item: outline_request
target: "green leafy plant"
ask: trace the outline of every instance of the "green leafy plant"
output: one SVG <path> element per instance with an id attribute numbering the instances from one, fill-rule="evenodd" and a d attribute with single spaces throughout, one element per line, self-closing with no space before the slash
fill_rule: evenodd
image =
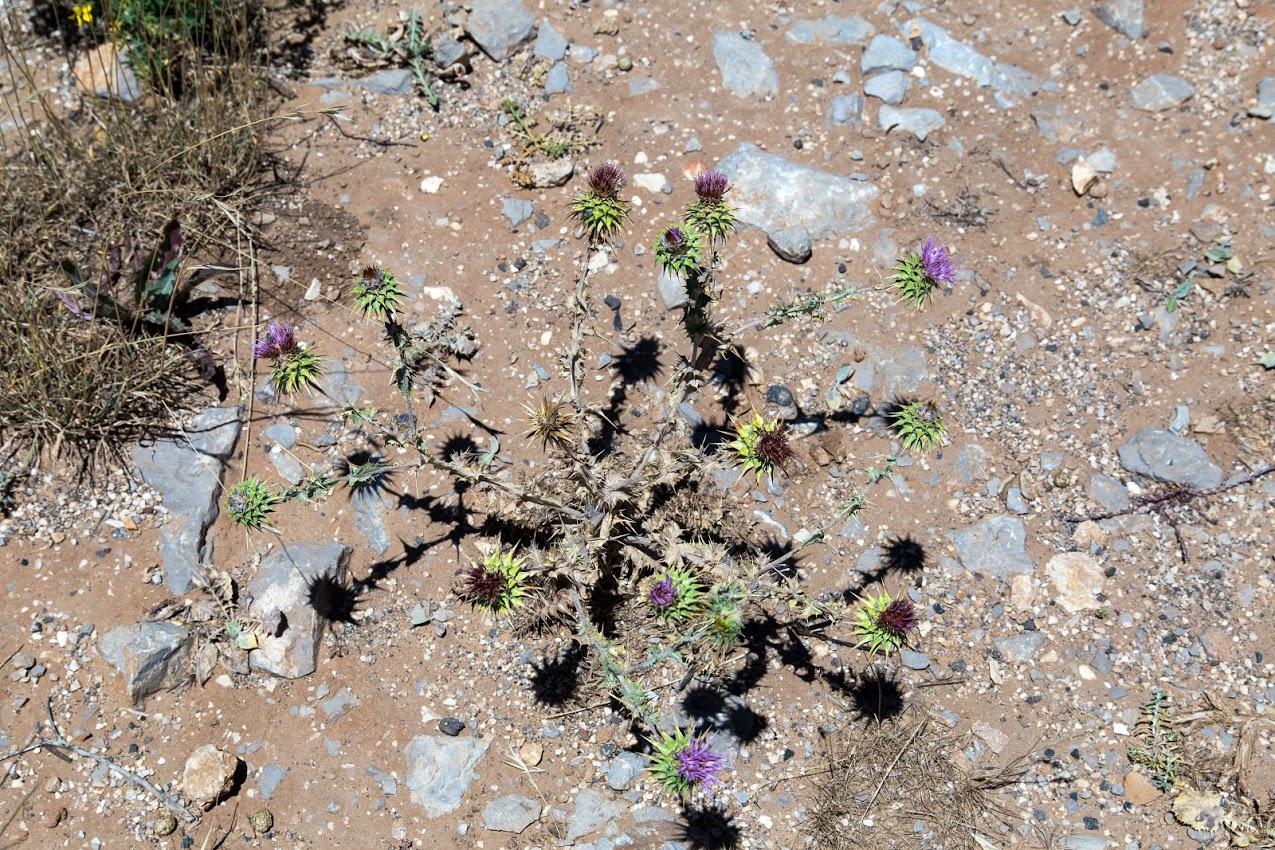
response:
<path id="1" fill-rule="evenodd" d="M 358 47 L 367 54 L 363 59 L 364 65 L 405 67 L 411 71 L 414 85 L 418 92 L 436 112 L 440 107 L 440 97 L 435 84 L 447 70 L 436 66 L 432 41 L 425 28 L 424 20 L 419 10 L 414 7 L 408 11 L 402 24 L 387 35 L 363 29 L 346 32 L 342 38 L 346 43 Z"/>
<path id="2" fill-rule="evenodd" d="M 691 572 L 685 569 L 671 568 L 653 584 L 647 596 L 648 602 L 659 618 L 666 622 L 681 622 L 689 620 L 697 613 L 701 606 L 703 588 Z"/>
<path id="3" fill-rule="evenodd" d="M 370 264 L 360 271 L 351 290 L 356 308 L 369 318 L 382 321 L 394 316 L 402 299 L 402 291 L 399 283 L 393 274 L 386 269 Z"/>
<path id="4" fill-rule="evenodd" d="M 928 237 L 918 251 L 905 255 L 894 268 L 895 273 L 891 283 L 900 301 L 911 305 L 918 310 L 928 305 L 933 299 L 934 292 L 943 286 L 955 283 L 957 270 L 945 245 L 937 244 L 933 237 Z"/>
<path id="5" fill-rule="evenodd" d="M 705 264 L 705 245 L 698 229 L 686 222 L 665 229 L 655 244 L 654 249 L 657 262 L 666 273 L 679 278 L 686 278 L 694 276 L 701 272 Z"/>
<path id="6" fill-rule="evenodd" d="M 270 376 L 273 387 L 281 394 L 292 395 L 301 390 L 307 390 L 315 386 L 318 379 L 322 374 L 322 360 L 316 353 L 297 343 L 293 326 L 288 322 L 270 321 L 262 337 L 253 344 L 254 358 L 273 360 Z"/>
<path id="7" fill-rule="evenodd" d="M 272 511 L 277 498 L 264 481 L 253 476 L 241 481 L 232 488 L 227 495 L 226 502 L 227 512 L 233 522 L 249 531 L 256 531 L 267 527 L 267 520 Z"/>
<path id="8" fill-rule="evenodd" d="M 579 194 L 572 203 L 571 214 L 583 228 L 590 243 L 595 244 L 609 243 L 628 219 L 628 205 L 619 195 L 625 184 L 625 174 L 623 168 L 613 161 L 597 166 L 590 175 L 588 188 Z"/>
<path id="9" fill-rule="evenodd" d="M 884 589 L 879 594 L 865 596 L 861 601 L 855 621 L 854 632 L 860 639 L 858 645 L 865 646 L 872 652 L 887 655 L 908 647 L 920 618 L 913 602 L 907 596 L 894 598 Z"/>
<path id="10" fill-rule="evenodd" d="M 1127 749 L 1130 762 L 1146 769 L 1154 786 L 1166 792 L 1173 788 L 1181 762 L 1181 734 L 1175 727 L 1170 716 L 1172 702 L 1169 693 L 1161 689 L 1156 689 L 1149 700 L 1142 705 L 1139 719 L 1135 727 L 1135 736 L 1141 741 Z"/>
<path id="11" fill-rule="evenodd" d="M 905 449 L 927 452 L 940 445 L 945 437 L 945 431 L 941 416 L 936 405 L 931 400 L 908 403 L 890 414 L 891 428 L 898 435 Z"/>

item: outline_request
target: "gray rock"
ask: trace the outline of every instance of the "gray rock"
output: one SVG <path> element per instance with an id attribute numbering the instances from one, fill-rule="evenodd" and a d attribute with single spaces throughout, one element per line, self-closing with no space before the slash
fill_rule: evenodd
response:
<path id="1" fill-rule="evenodd" d="M 472 9 L 466 24 L 467 32 L 483 51 L 495 61 L 502 62 L 516 48 L 532 37 L 535 31 L 535 16 L 524 7 L 522 0 L 472 0 Z"/>
<path id="2" fill-rule="evenodd" d="M 358 706 L 360 701 L 358 697 L 349 687 L 341 689 L 337 694 L 330 698 L 321 702 L 320 706 L 330 721 L 336 721 L 348 714 L 353 708 Z"/>
<path id="3" fill-rule="evenodd" d="M 1042 79 L 1034 73 L 1018 66 L 998 63 L 994 67 L 991 78 L 991 85 L 995 92 L 994 98 L 1002 108 L 1007 108 L 1034 97 L 1042 88 Z"/>
<path id="4" fill-rule="evenodd" d="M 545 21 L 539 28 L 533 48 L 533 55 L 555 62 L 561 61 L 565 58 L 568 46 L 568 40 L 555 30 L 551 23 Z"/>
<path id="5" fill-rule="evenodd" d="M 263 767 L 258 778 L 259 791 L 262 799 L 270 799 L 286 775 L 287 771 L 284 767 L 272 764 Z"/>
<path id="6" fill-rule="evenodd" d="M 201 565 L 208 559 L 206 532 L 218 515 L 218 498 L 224 459 L 229 456 L 239 432 L 241 407 L 215 408 L 193 417 L 188 429 L 180 437 L 160 439 L 149 445 L 138 445 L 133 452 L 133 460 L 143 480 L 160 494 L 170 519 L 160 531 L 160 551 L 166 582 L 171 592 L 182 596 L 194 589 Z"/>
<path id="7" fill-rule="evenodd" d="M 872 38 L 861 57 L 861 72 L 864 76 L 892 70 L 909 71 L 917 65 L 917 54 L 903 41 L 896 37 L 884 34 L 878 34 Z"/>
<path id="8" fill-rule="evenodd" d="M 432 819 L 452 812 L 459 806 L 466 791 L 476 776 L 475 769 L 490 746 L 490 739 L 468 738 L 455 738 L 421 735 L 411 739 L 406 750 L 407 770 L 406 784 L 411 791 L 412 801 L 424 808 L 427 816 Z"/>
<path id="9" fill-rule="evenodd" d="M 910 31 L 914 24 L 919 30 L 921 39 L 927 49 L 927 56 L 932 63 L 955 75 L 974 80 L 981 88 L 991 85 L 994 63 L 971 46 L 954 38 L 942 27 L 923 18 L 917 18 L 905 25 L 905 31 Z"/>
<path id="10" fill-rule="evenodd" d="M 368 767 L 367 774 L 373 778 L 386 796 L 396 796 L 398 787 L 397 779 L 390 773 L 381 770 L 375 767 Z"/>
<path id="11" fill-rule="evenodd" d="M 713 57 L 722 78 L 723 86 L 732 94 L 742 97 L 769 97 L 779 94 L 779 78 L 773 63 L 759 44 L 746 39 L 737 32 L 719 31 L 714 34 Z"/>
<path id="12" fill-rule="evenodd" d="M 1086 493 L 1108 511 L 1120 511 L 1129 507 L 1131 501 L 1128 489 L 1118 480 L 1102 474 L 1093 474 L 1089 479 L 1086 485 Z"/>
<path id="13" fill-rule="evenodd" d="M 375 94 L 390 95 L 400 95 L 408 93 L 411 89 L 413 84 L 413 75 L 411 69 L 401 68 L 383 70 L 382 71 L 360 79 L 357 82 L 360 87 Z"/>
<path id="14" fill-rule="evenodd" d="M 279 474 L 290 485 L 297 485 L 307 473 L 306 468 L 291 454 L 277 446 L 268 451 L 268 456 Z"/>
<path id="15" fill-rule="evenodd" d="M 566 63 L 558 62 L 551 67 L 545 79 L 545 91 L 548 95 L 571 92 L 573 88 Z"/>
<path id="16" fill-rule="evenodd" d="M 384 504 L 382 494 L 375 486 L 354 489 L 351 499 L 355 527 L 364 537 L 377 555 L 383 555 L 390 546 L 384 523 Z"/>
<path id="17" fill-rule="evenodd" d="M 1130 94 L 1130 105 L 1136 109 L 1155 112 L 1162 111 L 1175 107 L 1194 96 L 1194 87 L 1183 78 L 1168 74 L 1155 74 L 1132 87 Z"/>
<path id="18" fill-rule="evenodd" d="M 282 613 L 286 621 L 282 634 L 260 636 L 259 647 L 249 655 L 250 667 L 286 678 L 297 678 L 308 675 L 316 670 L 319 644 L 326 621 L 311 601 L 311 588 L 330 591 L 344 586 L 351 549 L 343 544 L 327 541 L 283 544 L 263 560 L 246 590 L 251 599 L 250 616 L 268 623 L 276 612 Z"/>
<path id="19" fill-rule="evenodd" d="M 1032 661 L 1047 638 L 1042 632 L 1025 632 L 1016 636 L 995 638 L 993 642 L 995 647 L 1002 655 L 1005 660 L 1016 663 L 1028 663 Z"/>
<path id="20" fill-rule="evenodd" d="M 875 352 L 875 365 L 878 370 L 884 396 L 888 398 L 897 398 L 911 396 L 917 392 L 928 377 L 928 363 L 923 348 L 905 348 L 896 350 Z"/>
<path id="21" fill-rule="evenodd" d="M 273 405 L 277 403 L 278 399 L 278 394 L 269 375 L 266 375 L 259 383 L 254 393 L 254 398 L 258 403 L 268 405 Z"/>
<path id="22" fill-rule="evenodd" d="M 127 50 L 122 50 L 117 54 L 113 51 L 96 54 L 91 54 L 82 58 L 76 65 L 74 76 L 82 87 L 89 89 L 95 97 L 105 99 L 115 99 L 124 103 L 133 103 L 142 98 L 144 91 L 132 69 Z"/>
<path id="23" fill-rule="evenodd" d="M 1256 109 L 1266 118 L 1275 120 L 1275 75 L 1261 79 L 1258 84 L 1257 91 L 1258 103 Z"/>
<path id="24" fill-rule="evenodd" d="M 913 670 L 926 670 L 931 664 L 931 658 L 925 653 L 908 650 L 901 650 L 900 655 L 901 663 L 906 667 Z"/>
<path id="25" fill-rule="evenodd" d="M 1086 157 L 1087 162 L 1097 171 L 1101 173 L 1111 173 L 1115 170 L 1117 161 L 1115 154 L 1105 147 L 1094 152 Z"/>
<path id="26" fill-rule="evenodd" d="M 552 160 L 533 163 L 529 169 L 530 182 L 533 188 L 551 188 L 563 185 L 570 179 L 574 172 L 574 162 L 566 157 Z"/>
<path id="27" fill-rule="evenodd" d="M 534 210 L 532 202 L 523 199 L 505 198 L 503 202 L 503 213 L 511 228 L 515 228 L 530 218 Z"/>
<path id="28" fill-rule="evenodd" d="M 865 549 L 858 557 L 855 564 L 855 569 L 861 573 L 872 573 L 877 571 L 881 568 L 883 555 L 883 548 L 880 546 L 872 546 Z"/>
<path id="29" fill-rule="evenodd" d="M 510 794 L 499 798 L 488 803 L 482 813 L 484 825 L 488 830 L 520 834 L 540 817 L 541 811 L 540 803 L 520 795 Z"/>
<path id="30" fill-rule="evenodd" d="M 990 453 L 979 444 L 968 444 L 960 449 L 957 453 L 954 466 L 954 470 L 963 484 L 971 484 L 981 480 L 986 480 L 988 476 L 988 469 L 992 459 Z"/>
<path id="31" fill-rule="evenodd" d="M 785 261 L 796 264 L 806 263 L 812 257 L 812 247 L 810 235 L 804 227 L 797 225 L 768 234 L 768 245 L 775 254 Z"/>
<path id="32" fill-rule="evenodd" d="M 116 627 L 103 636 L 100 643 L 100 650 L 105 660 L 124 677 L 125 690 L 130 700 L 136 704 L 151 694 L 178 686 L 190 678 L 192 672 L 191 663 L 192 637 L 186 629 L 171 622 L 143 622 L 135 624 Z"/>
<path id="33" fill-rule="evenodd" d="M 1210 461 L 1204 449 L 1195 441 L 1163 429 L 1146 428 L 1139 431 L 1117 450 L 1121 465 L 1130 472 L 1166 482 L 1204 489 L 1220 486 L 1224 477 L 1222 469 Z"/>
<path id="34" fill-rule="evenodd" d="M 900 71 L 890 71 L 872 77 L 865 81 L 863 88 L 865 95 L 877 98 L 891 105 L 897 105 L 902 101 L 909 88 L 908 76 Z"/>
<path id="35" fill-rule="evenodd" d="M 963 530 L 949 532 L 946 536 L 953 543 L 958 558 L 964 568 L 971 571 L 979 571 L 1005 581 L 1013 574 L 1032 574 L 1033 564 L 1025 549 L 1025 528 L 1022 520 L 1016 517 L 998 516 L 977 523 Z"/>
<path id="36" fill-rule="evenodd" d="M 859 92 L 835 97 L 830 101 L 827 116 L 829 126 L 848 126 L 857 130 L 862 128 L 862 116 L 864 104 L 863 97 Z"/>
<path id="37" fill-rule="evenodd" d="M 608 800 L 601 791 L 589 787 L 580 792 L 576 800 L 575 807 L 568 821 L 567 841 L 571 842 L 597 831 L 610 821 L 622 815 L 627 806 L 621 802 Z"/>
<path id="38" fill-rule="evenodd" d="M 670 310 L 685 306 L 688 302 L 688 298 L 685 281 L 681 278 L 662 270 L 658 273 L 657 286 L 663 303 L 666 309 Z"/>
<path id="39" fill-rule="evenodd" d="M 813 44 L 824 44 L 844 46 L 864 44 L 875 31 L 875 27 L 857 14 L 846 18 L 831 16 L 817 20 L 798 20 L 786 31 L 786 39 L 793 43 L 806 45 Z"/>
<path id="40" fill-rule="evenodd" d="M 643 95 L 657 90 L 661 88 L 660 83 L 653 79 L 645 77 L 635 77 L 629 80 L 629 95 L 632 97 Z"/>
<path id="41" fill-rule="evenodd" d="M 1110 845 L 1109 840 L 1095 836 L 1086 836 L 1074 834 L 1060 838 L 1058 846 L 1061 850 L 1106 850 Z"/>
<path id="42" fill-rule="evenodd" d="M 363 394 L 364 388 L 360 385 L 352 382 L 347 370 L 341 361 L 333 359 L 326 362 L 328 366 L 325 376 L 327 398 L 333 407 L 339 407 L 343 405 L 356 405 Z"/>
<path id="43" fill-rule="evenodd" d="M 265 438 L 285 449 L 292 449 L 296 442 L 296 429 L 292 426 L 286 423 L 276 423 L 265 429 L 264 434 Z"/>
<path id="44" fill-rule="evenodd" d="M 1077 115 L 1071 112 L 1060 104 L 1043 104 L 1032 110 L 1030 115 L 1038 130 L 1045 138 L 1051 141 L 1069 142 L 1081 133 L 1084 128 L 1084 123 Z"/>
<path id="45" fill-rule="evenodd" d="M 468 52 L 465 46 L 458 40 L 448 35 L 435 36 L 431 41 L 434 62 L 441 68 L 445 69 L 464 60 Z"/>
<path id="46" fill-rule="evenodd" d="M 931 108 L 898 108 L 883 104 L 878 114 L 878 129 L 888 132 L 898 131 L 909 132 L 915 135 L 919 140 L 924 141 L 930 133 L 947 123 L 941 113 Z"/>
<path id="47" fill-rule="evenodd" d="M 719 169 L 732 183 L 731 199 L 741 223 L 768 233 L 799 225 L 804 226 L 813 238 L 821 239 L 862 229 L 872 222 L 872 215 L 867 205 L 879 195 L 876 186 L 793 163 L 776 154 L 762 152 L 750 143 L 742 143 L 719 162 Z"/>
<path id="48" fill-rule="evenodd" d="M 647 758 L 639 754 L 630 752 L 621 752 L 611 763 L 607 771 L 606 782 L 613 790 L 620 791 L 628 790 L 649 764 Z"/>
<path id="49" fill-rule="evenodd" d="M 1018 515 L 1026 515 L 1029 511 L 1026 501 L 1020 488 L 1016 487 L 1010 487 L 1006 494 L 1006 507 L 1012 513 Z"/>
<path id="50" fill-rule="evenodd" d="M 1093 12 L 1098 19 L 1111 28 L 1133 40 L 1141 38 L 1143 34 L 1144 22 L 1144 0 L 1109 0 L 1094 7 Z"/>
<path id="51" fill-rule="evenodd" d="M 464 730 L 465 726 L 464 722 L 457 718 L 453 717 L 449 717 L 439 720 L 438 727 L 441 733 L 449 737 L 456 737 Z"/>

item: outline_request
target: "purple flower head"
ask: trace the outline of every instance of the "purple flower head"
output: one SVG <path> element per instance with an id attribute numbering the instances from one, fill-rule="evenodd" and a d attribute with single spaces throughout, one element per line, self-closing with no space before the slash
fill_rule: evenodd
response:
<path id="1" fill-rule="evenodd" d="M 297 348 L 292 324 L 285 322 L 272 321 L 268 324 L 265 334 L 253 344 L 253 353 L 255 358 L 277 358 L 291 353 Z"/>
<path id="2" fill-rule="evenodd" d="M 598 195 L 614 198 L 626 184 L 624 168 L 617 163 L 613 162 L 606 162 L 596 167 L 590 176 L 589 183 L 590 191 Z"/>
<path id="3" fill-rule="evenodd" d="M 931 235 L 923 243 L 920 254 L 922 268 L 927 276 L 936 283 L 954 283 L 956 276 L 956 268 L 945 245 L 937 244 Z"/>
<path id="4" fill-rule="evenodd" d="M 716 171 L 708 171 L 697 176 L 694 183 L 695 191 L 700 200 L 706 202 L 721 202 L 724 195 L 729 188 L 728 178 L 723 174 Z"/>
<path id="5" fill-rule="evenodd" d="M 683 231 L 678 227 L 670 227 L 664 231 L 662 238 L 665 248 L 671 253 L 675 253 L 684 248 L 686 240 Z"/>
<path id="6" fill-rule="evenodd" d="M 675 756 L 678 765 L 676 774 L 690 784 L 709 788 L 721 782 L 717 774 L 725 768 L 725 760 L 723 756 L 711 750 L 709 741 L 705 738 L 691 737 L 686 744 Z"/>
<path id="7" fill-rule="evenodd" d="M 895 638 L 906 639 L 917 625 L 918 619 L 916 608 L 909 598 L 902 597 L 893 600 L 881 612 L 877 618 L 877 626 Z"/>
<path id="8" fill-rule="evenodd" d="M 651 605 L 658 609 L 663 609 L 673 604 L 677 597 L 677 593 L 671 578 L 666 578 L 661 581 L 656 583 L 651 589 L 649 593 L 649 600 Z"/>

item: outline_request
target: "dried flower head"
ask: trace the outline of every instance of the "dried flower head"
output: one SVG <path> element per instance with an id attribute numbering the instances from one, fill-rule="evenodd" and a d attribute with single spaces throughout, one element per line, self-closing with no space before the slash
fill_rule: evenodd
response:
<path id="1" fill-rule="evenodd" d="M 626 176 L 623 167 L 615 162 L 607 162 L 599 165 L 594 169 L 589 178 L 589 190 L 599 196 L 615 198 L 626 184 Z"/>
<path id="2" fill-rule="evenodd" d="M 475 605 L 486 609 L 496 614 L 503 614 L 524 604 L 523 600 L 527 590 L 526 585 L 527 574 L 522 571 L 523 561 L 512 554 L 498 550 L 484 556 L 482 562 L 473 562 L 465 572 L 460 591 L 460 595 Z"/>
<path id="3" fill-rule="evenodd" d="M 522 405 L 528 416 L 524 421 L 530 426 L 523 436 L 541 441 L 542 447 L 547 449 L 550 445 L 560 449 L 570 448 L 571 442 L 571 426 L 575 419 L 574 414 L 570 412 L 562 398 L 551 399 L 543 397 L 537 406 Z"/>
<path id="4" fill-rule="evenodd" d="M 589 241 L 596 244 L 608 243 L 613 239 L 628 218 L 628 206 L 619 194 L 626 182 L 624 169 L 618 163 L 608 162 L 596 167 L 590 175 L 588 188 L 579 194 L 572 204 L 572 216 L 580 223 Z"/>
<path id="5" fill-rule="evenodd" d="M 905 449 L 926 452 L 941 444 L 945 436 L 945 431 L 940 412 L 933 401 L 925 400 L 908 403 L 890 414 L 890 426 L 899 437 Z"/>
<path id="6" fill-rule="evenodd" d="M 277 500 L 265 482 L 257 478 L 245 478 L 228 491 L 226 502 L 227 512 L 233 523 L 252 532 L 266 527 L 266 520 L 273 509 L 273 505 Z"/>
<path id="7" fill-rule="evenodd" d="M 673 733 L 661 732 L 659 740 L 652 740 L 651 772 L 669 793 L 684 797 L 697 788 L 708 790 L 721 783 L 719 775 L 726 767 L 725 758 L 711 749 L 711 741 L 705 736 L 696 736 L 685 730 L 679 730 Z"/>
<path id="8" fill-rule="evenodd" d="M 728 448 L 734 451 L 742 467 L 741 476 L 750 473 L 754 474 L 759 483 L 764 475 L 772 477 L 776 468 L 783 468 L 786 463 L 796 457 L 791 445 L 787 426 L 778 418 L 767 421 L 755 413 L 751 419 L 736 426 L 734 440 L 726 444 Z"/>
<path id="9" fill-rule="evenodd" d="M 913 305 L 918 310 L 927 305 L 933 298 L 934 291 L 943 286 L 955 283 L 957 271 L 947 247 L 937 243 L 932 236 L 926 239 L 920 250 L 904 256 L 894 268 L 895 273 L 890 283 L 898 293 L 900 300 Z"/>
<path id="10" fill-rule="evenodd" d="M 883 590 L 878 596 L 866 596 L 862 601 L 854 628 L 855 633 L 860 637 L 859 646 L 866 646 L 873 652 L 881 652 L 886 655 L 907 647 L 910 643 L 912 632 L 916 629 L 919 619 L 917 609 L 908 597 L 892 598 L 888 592 Z"/>
<path id="11" fill-rule="evenodd" d="M 283 357 L 297 349 L 293 327 L 290 323 L 271 320 L 268 324 L 265 332 L 262 337 L 253 343 L 253 353 L 255 358 L 259 359 Z"/>
<path id="12" fill-rule="evenodd" d="M 366 317 L 378 320 L 388 319 L 395 313 L 403 295 L 400 284 L 391 272 L 376 265 L 368 265 L 361 269 L 352 288 L 355 305 Z"/>

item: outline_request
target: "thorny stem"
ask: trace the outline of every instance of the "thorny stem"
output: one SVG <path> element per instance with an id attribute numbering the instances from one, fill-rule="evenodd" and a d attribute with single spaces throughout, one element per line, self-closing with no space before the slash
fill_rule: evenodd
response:
<path id="1" fill-rule="evenodd" d="M 189 824 L 197 824 L 200 819 L 182 804 L 145 778 L 134 772 L 122 767 L 107 757 L 79 747 L 65 740 L 58 728 L 53 715 L 52 702 L 54 697 L 50 696 L 47 705 L 49 725 L 56 737 L 50 738 L 41 738 L 34 743 L 6 755 L 0 757 L 0 763 L 43 748 L 59 749 L 96 762 L 115 772 L 130 782 L 152 794 L 158 801 Z"/>
<path id="2" fill-rule="evenodd" d="M 449 473 L 458 480 L 472 480 L 487 484 L 506 493 L 517 500 L 539 505 L 555 511 L 565 517 L 578 521 L 585 521 L 587 518 L 583 512 L 537 494 L 530 490 L 500 479 L 480 470 L 467 469 L 459 465 L 438 458 L 422 451 L 422 462 Z"/>

